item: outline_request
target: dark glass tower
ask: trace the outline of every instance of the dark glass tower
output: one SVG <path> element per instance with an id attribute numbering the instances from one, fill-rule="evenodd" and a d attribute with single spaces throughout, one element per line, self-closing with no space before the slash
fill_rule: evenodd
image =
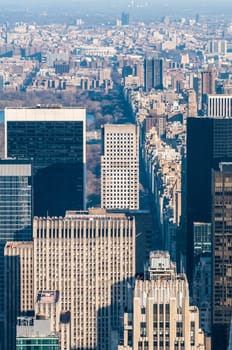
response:
<path id="1" fill-rule="evenodd" d="M 212 349 L 215 350 L 219 349 L 224 350 L 228 350 L 229 336 L 232 313 L 232 229 L 232 163 L 220 163 L 220 171 L 213 171 L 212 184 L 212 192 L 213 198 L 212 213 L 213 235 L 213 274 L 212 278 L 213 286 L 212 290 L 213 294 L 212 311 Z"/>
<path id="2" fill-rule="evenodd" d="M 24 161 L 8 160 L 0 160 L 0 268 L 0 344 L 0 348 L 2 349 L 4 338 L 4 328 L 3 324 L 4 320 L 4 247 L 7 241 L 21 241 L 32 240 L 32 174 L 31 165 Z"/>
<path id="3" fill-rule="evenodd" d="M 146 58 L 144 61 L 144 82 L 145 90 L 148 91 L 152 89 L 152 88 L 157 89 L 163 89 L 163 61 L 162 59 L 154 58 Z"/>
<path id="4" fill-rule="evenodd" d="M 34 172 L 33 176 L 34 180 L 33 186 L 34 192 L 34 214 L 37 216 L 64 216 L 66 210 L 80 210 L 85 209 L 85 109 L 49 108 L 40 108 L 30 109 L 6 109 L 5 114 L 5 152 L 8 157 L 14 157 L 18 159 L 28 159 L 32 161 Z"/>
<path id="5" fill-rule="evenodd" d="M 212 169 L 218 170 L 220 162 L 232 162 L 232 119 L 225 119 L 200 117 L 198 118 L 187 118 L 187 163 L 186 186 L 186 217 L 187 221 L 186 234 L 187 258 L 187 271 L 190 282 L 192 277 L 194 261 L 193 254 L 194 250 L 193 233 L 193 222 L 211 223 L 212 209 L 211 180 L 212 178 Z"/>

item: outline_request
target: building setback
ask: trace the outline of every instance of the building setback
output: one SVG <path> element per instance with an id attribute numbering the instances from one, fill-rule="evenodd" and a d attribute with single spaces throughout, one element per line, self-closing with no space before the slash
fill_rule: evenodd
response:
<path id="1" fill-rule="evenodd" d="M 199 312 L 197 307 L 190 305 L 188 283 L 185 274 L 176 274 L 175 264 L 170 261 L 170 255 L 166 252 L 151 252 L 149 264 L 145 274 L 144 279 L 137 279 L 135 283 L 133 302 L 133 309 L 132 313 L 128 312 L 124 313 L 124 334 L 123 345 L 118 346 L 118 350 L 144 350 L 155 349 L 159 350 L 163 349 L 174 350 L 182 349 L 189 350 L 204 350 L 204 334 L 199 327 Z"/>
<path id="2" fill-rule="evenodd" d="M 64 216 L 66 210 L 83 210 L 85 207 L 85 186 L 86 182 L 85 175 L 86 151 L 85 111 L 84 109 L 66 108 L 60 108 L 56 107 L 52 108 L 39 106 L 36 108 L 5 109 L 5 156 L 29 160 L 33 163 L 34 174 L 33 178 L 34 202 L 34 214 L 38 216 Z"/>

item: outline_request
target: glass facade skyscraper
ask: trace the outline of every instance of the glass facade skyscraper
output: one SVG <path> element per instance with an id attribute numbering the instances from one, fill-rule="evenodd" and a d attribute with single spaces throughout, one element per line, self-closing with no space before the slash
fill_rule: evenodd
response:
<path id="1" fill-rule="evenodd" d="M 1 265 L 0 274 L 0 343 L 2 344 L 4 334 L 3 330 L 4 312 L 4 246 L 7 241 L 32 240 L 32 171 L 31 164 L 24 162 L 26 161 L 6 160 L 0 160 L 0 267 Z"/>
<path id="2" fill-rule="evenodd" d="M 212 203 L 213 245 L 213 276 L 212 280 L 213 284 L 212 319 L 212 349 L 215 350 L 220 349 L 225 350 L 228 348 L 230 327 L 231 323 L 232 313 L 232 257 L 231 253 L 232 249 L 232 177 L 232 163 L 220 163 L 220 171 L 214 171 L 212 178 Z"/>
<path id="3" fill-rule="evenodd" d="M 211 184 L 212 174 L 212 170 L 218 170 L 220 162 L 232 162 L 232 118 L 223 118 L 191 117 L 187 119 L 187 160 L 186 183 L 186 213 L 187 225 L 186 229 L 187 265 L 187 272 L 191 282 L 194 264 L 194 230 L 193 222 L 199 222 L 211 223 L 212 207 Z"/>
<path id="4" fill-rule="evenodd" d="M 9 157 L 15 157 L 18 159 L 28 159 L 32 161 L 34 172 L 33 176 L 34 204 L 34 214 L 37 216 L 64 216 L 66 210 L 80 210 L 85 209 L 85 110 L 72 108 L 39 108 L 5 109 L 5 154 Z"/>
<path id="5" fill-rule="evenodd" d="M 211 223 L 195 222 L 193 224 L 194 248 L 194 256 L 199 258 L 201 256 L 206 255 L 210 256 L 212 247 L 211 246 L 211 241 L 212 237 L 211 230 Z"/>

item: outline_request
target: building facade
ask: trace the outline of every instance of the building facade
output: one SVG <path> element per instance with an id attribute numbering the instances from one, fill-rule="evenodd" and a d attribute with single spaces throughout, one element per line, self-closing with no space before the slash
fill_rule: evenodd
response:
<path id="1" fill-rule="evenodd" d="M 201 108 L 204 109 L 205 109 L 205 105 L 207 101 L 207 95 L 210 94 L 215 94 L 216 86 L 216 72 L 210 66 L 208 69 L 201 72 L 200 77 L 199 92 L 200 96 Z"/>
<path id="2" fill-rule="evenodd" d="M 33 275 L 33 245 L 32 241 L 24 242 L 7 242 L 4 251 L 4 322 L 5 344 L 4 349 L 15 349 L 16 345 L 16 325 L 18 316 L 29 316 L 33 315 L 34 311 Z"/>
<path id="3" fill-rule="evenodd" d="M 83 210 L 85 207 L 85 173 L 86 153 L 85 109 L 61 108 L 56 107 L 52 108 L 39 106 L 36 108 L 5 109 L 5 156 L 29 160 L 33 163 L 34 174 L 33 178 L 34 200 L 34 214 L 40 216 L 64 216 L 66 210 Z"/>
<path id="4" fill-rule="evenodd" d="M 190 89 L 188 92 L 188 117 L 196 117 L 198 115 L 197 104 L 197 98 L 196 93 L 194 89 Z"/>
<path id="5" fill-rule="evenodd" d="M 139 161 L 138 138 L 138 133 L 136 125 L 130 124 L 105 124 L 102 129 L 102 150 L 103 152 L 101 158 L 101 207 L 108 209 L 139 209 Z"/>
<path id="6" fill-rule="evenodd" d="M 118 342 L 118 331 L 125 307 L 130 301 L 130 286 L 133 282 L 135 271 L 135 222 L 133 217 L 122 214 L 110 214 L 100 209 L 87 212 L 69 212 L 65 218 L 35 218 L 33 226 L 34 242 L 34 299 L 38 301 L 38 292 L 43 291 L 59 291 L 60 305 L 57 309 L 58 315 L 54 316 L 53 320 L 62 318 L 71 317 L 71 329 L 70 334 L 71 348 L 80 349 L 115 349 Z M 43 312 L 50 318 L 51 308 L 38 302 L 36 307 L 38 312 Z M 65 331 L 61 337 L 61 349 L 69 350 L 70 346 Z M 55 331 L 56 324 L 55 322 L 53 330 Z"/>
<path id="7" fill-rule="evenodd" d="M 197 118 L 187 118 L 187 158 L 186 181 L 186 219 L 187 221 L 185 243 L 186 243 L 187 269 L 189 279 L 191 282 L 194 266 L 194 223 L 200 222 L 206 224 L 211 223 L 212 209 L 211 184 L 212 174 L 212 169 L 219 170 L 219 162 L 232 162 L 232 118 L 215 118 L 199 117 Z"/>
<path id="8" fill-rule="evenodd" d="M 145 58 L 144 63 L 144 83 L 145 91 L 148 91 L 152 89 L 152 88 L 157 89 L 163 89 L 163 60 L 158 58 Z"/>
<path id="9" fill-rule="evenodd" d="M 213 285 L 212 316 L 212 324 L 213 350 L 220 349 L 225 350 L 228 348 L 229 340 L 229 335 L 232 313 L 232 283 L 231 279 L 232 269 L 232 259 L 231 255 L 232 245 L 232 217 L 231 213 L 232 193 L 232 163 L 221 163 L 219 170 L 213 172 L 212 183 L 212 193 L 213 199 L 212 208 L 213 240 L 213 277 L 212 281 Z"/>
<path id="10" fill-rule="evenodd" d="M 1 265 L 0 274 L 0 343 L 3 348 L 4 340 L 4 329 L 5 311 L 4 304 L 5 306 L 4 295 L 4 246 L 7 241 L 11 241 L 32 240 L 32 171 L 31 164 L 24 161 L 8 160 L 0 160 L 0 267 Z"/>
<path id="11" fill-rule="evenodd" d="M 210 95 L 211 94 L 207 95 L 207 116 L 210 117 L 232 118 L 232 95 L 224 95 L 218 94 Z"/>
<path id="12" fill-rule="evenodd" d="M 159 350 L 164 349 L 172 350 L 183 349 L 188 350 L 205 349 L 204 344 L 204 335 L 199 326 L 199 313 L 197 307 L 190 306 L 188 284 L 185 274 L 176 274 L 175 266 L 170 260 L 170 255 L 166 252 L 151 252 L 149 265 L 144 279 L 137 279 L 135 284 L 133 302 L 133 309 L 132 313 L 125 313 L 124 318 L 124 332 L 123 343 L 118 348 L 118 350 L 144 350 L 155 349 Z"/>

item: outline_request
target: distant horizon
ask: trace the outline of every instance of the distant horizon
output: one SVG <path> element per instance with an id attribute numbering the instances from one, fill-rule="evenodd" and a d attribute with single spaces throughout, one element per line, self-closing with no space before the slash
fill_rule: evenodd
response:
<path id="1" fill-rule="evenodd" d="M 187 3 L 182 0 L 167 0 L 163 2 L 160 0 L 106 0 L 66 0 L 65 2 L 60 0 L 42 0 L 38 1 L 34 0 L 0 0 L 1 9 L 0 18 L 0 23 L 8 23 L 13 24 L 17 22 L 31 23 L 34 22 L 42 25 L 54 23 L 63 24 L 68 24 L 75 23 L 76 19 L 82 18 L 87 25 L 107 24 L 111 25 L 118 18 L 120 18 L 122 11 L 129 12 L 131 22 L 141 22 L 148 23 L 161 18 L 164 16 L 169 16 L 173 18 L 190 17 L 194 18 L 197 14 L 205 16 L 224 16 L 228 18 L 232 21 L 232 0 L 223 0 L 219 3 L 215 0 L 205 2 L 198 0 L 189 0 Z"/>
<path id="2" fill-rule="evenodd" d="M 231 10 L 231 16 L 232 14 L 232 0 L 222 0 L 219 2 L 215 0 L 210 1 L 210 0 L 203 1 L 197 0 L 190 0 L 186 3 L 185 1 L 181 0 L 168 0 L 164 1 L 158 0 L 100 0 L 65 0 L 65 4 L 63 0 L 40 0 L 39 2 L 36 0 L 20 0 L 20 2 L 16 0 L 0 0 L 0 5 L 9 8 L 13 6 L 15 10 L 18 9 L 29 8 L 27 9 L 50 8 L 56 6 L 57 11 L 59 6 L 66 9 L 75 7 L 83 9 L 84 8 L 88 11 L 95 11 L 104 8 L 107 13 L 111 9 L 120 9 L 129 10 L 139 8 L 153 8 L 160 13 L 160 9 L 164 9 L 172 11 L 178 8 L 180 10 L 185 10 L 187 9 L 196 11 L 205 10 L 213 11 L 214 9 L 221 10 L 218 12 L 223 13 L 224 9 Z"/>

